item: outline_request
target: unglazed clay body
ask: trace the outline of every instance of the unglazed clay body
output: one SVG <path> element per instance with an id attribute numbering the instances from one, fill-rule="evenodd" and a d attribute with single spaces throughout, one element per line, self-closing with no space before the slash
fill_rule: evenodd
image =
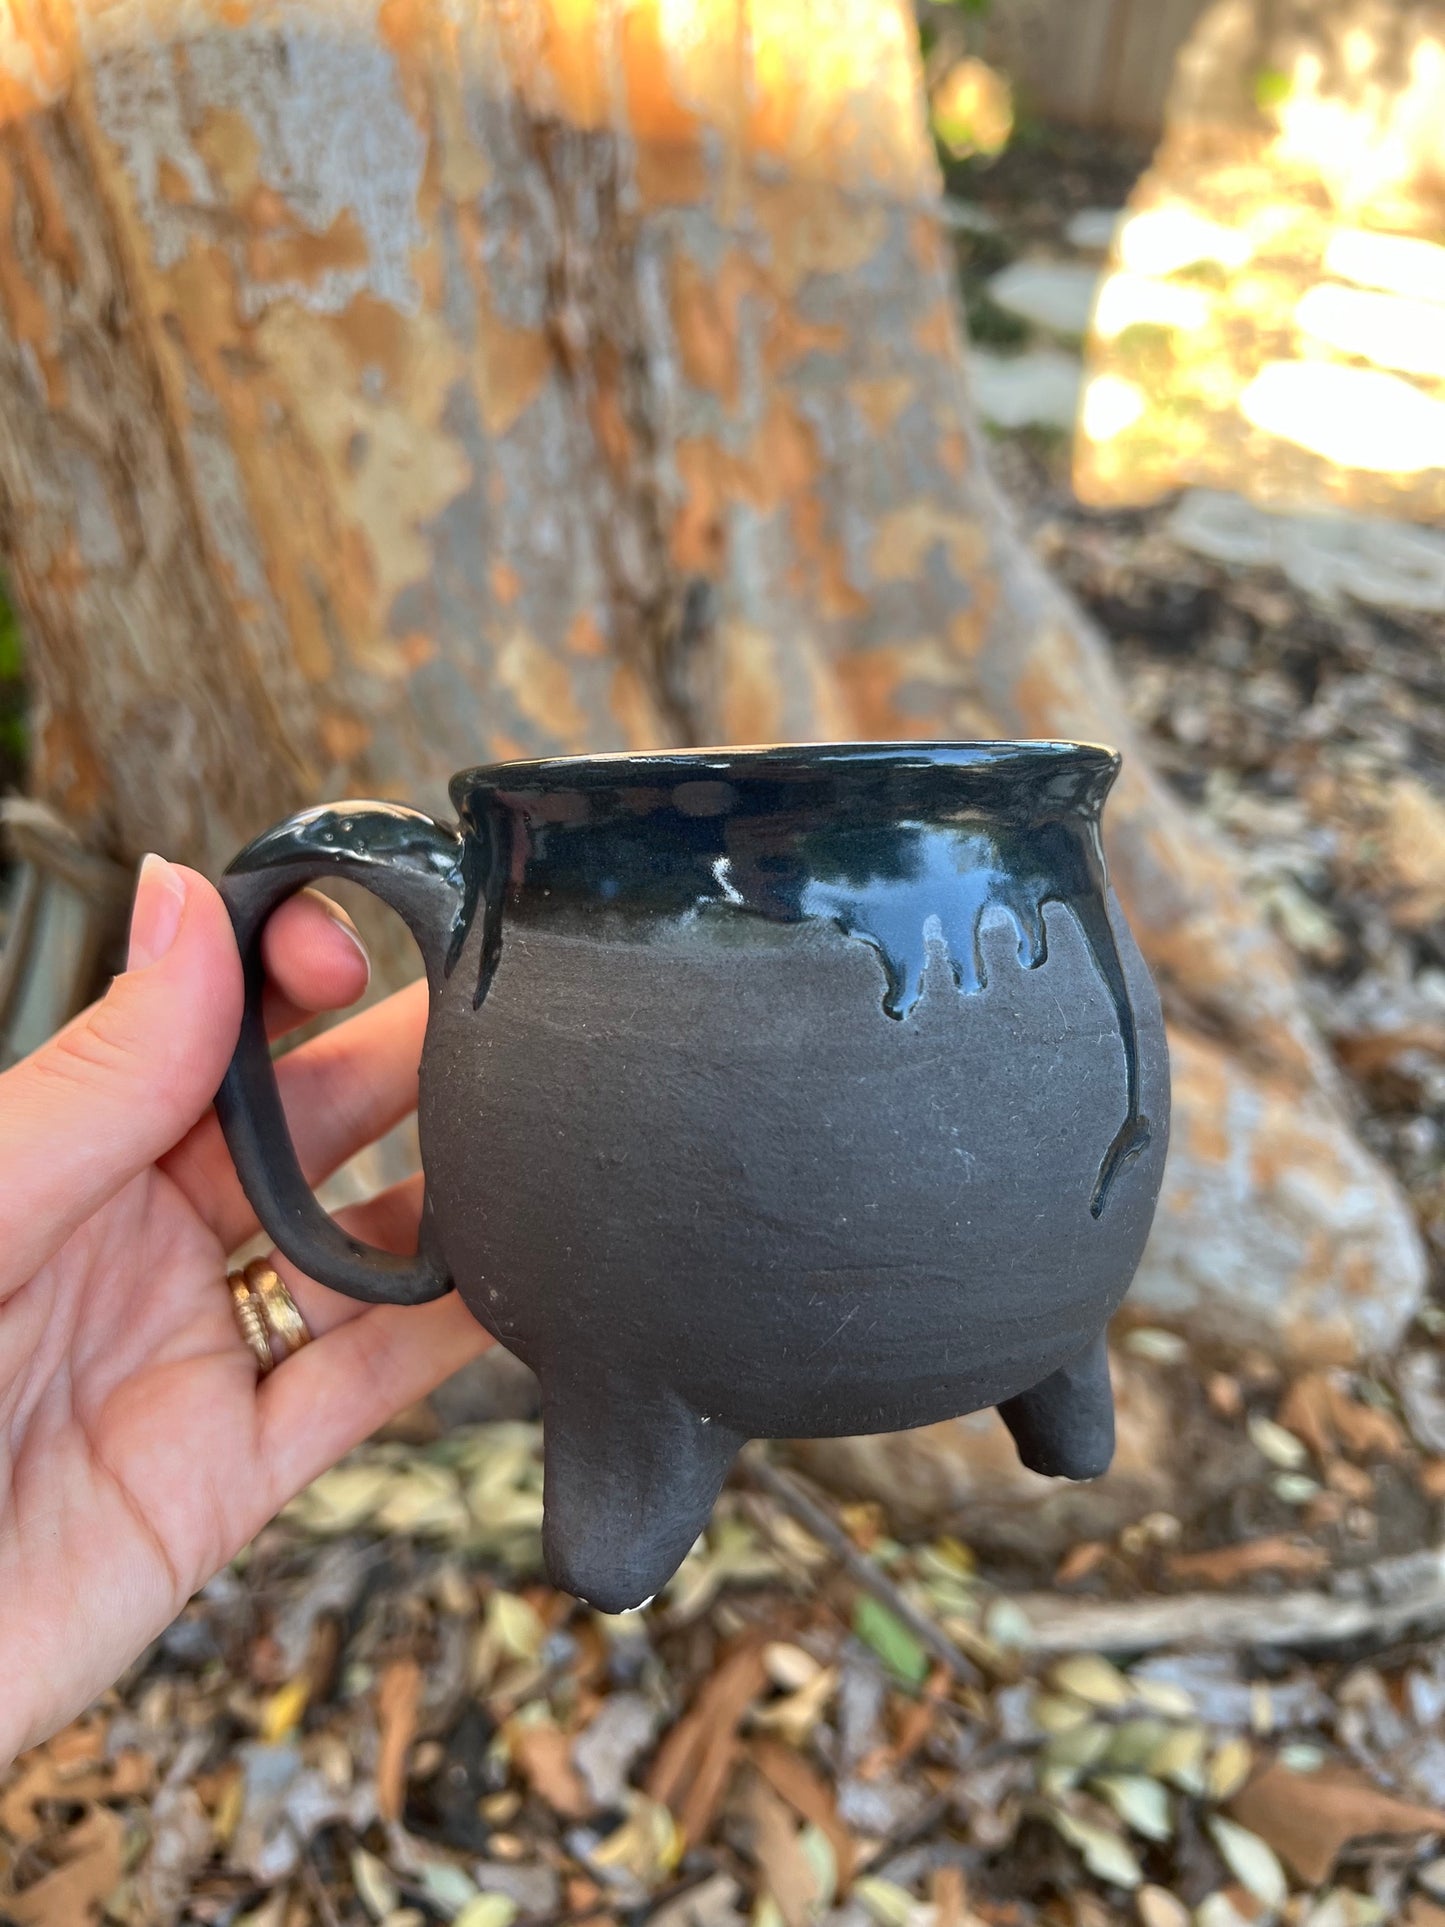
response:
<path id="1" fill-rule="evenodd" d="M 223 884 L 248 964 L 248 1026 L 218 1103 L 239 1171 L 264 1225 L 287 1256 L 320 1280 L 362 1297 L 413 1302 L 455 1285 L 481 1322 L 537 1371 L 544 1393 L 546 1556 L 555 1580 L 607 1611 L 635 1605 L 666 1582 L 693 1542 L 743 1439 L 889 1431 L 996 1404 L 1034 1468 L 1084 1478 L 1106 1469 L 1114 1432 L 1103 1331 L 1137 1268 L 1159 1190 L 1167 1135 L 1167 1063 L 1158 1000 L 1104 874 L 1098 818 L 1119 759 L 1091 745 L 984 743 L 700 751 L 501 765 L 454 779 L 458 829 L 388 804 L 350 803 L 302 813 L 243 851 Z M 420 1128 L 427 1196 L 419 1256 L 400 1260 L 356 1244 L 320 1211 L 294 1162 L 260 1033 L 258 932 L 284 895 L 329 871 L 364 881 L 408 918 L 427 962 L 433 1000 L 421 1070 Z"/>

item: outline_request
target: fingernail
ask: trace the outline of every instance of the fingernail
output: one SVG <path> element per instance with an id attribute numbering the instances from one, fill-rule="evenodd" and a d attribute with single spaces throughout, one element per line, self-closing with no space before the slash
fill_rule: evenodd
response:
<path id="1" fill-rule="evenodd" d="M 127 963 L 127 971 L 144 970 L 168 953 L 178 931 L 186 900 L 186 882 L 184 874 L 153 852 L 145 856 L 139 871 L 131 917 Z"/>
<path id="2" fill-rule="evenodd" d="M 371 960 L 366 947 L 356 927 L 348 914 L 341 905 L 318 890 L 310 890 L 306 893 L 315 899 L 331 918 L 342 933 L 350 940 L 363 964 L 368 985 L 371 977 Z"/>

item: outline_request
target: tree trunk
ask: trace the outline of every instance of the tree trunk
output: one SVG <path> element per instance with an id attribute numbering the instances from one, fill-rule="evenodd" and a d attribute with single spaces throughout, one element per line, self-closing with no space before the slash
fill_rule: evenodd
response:
<path id="1" fill-rule="evenodd" d="M 9 9 L 0 31 L 0 539 L 29 633 L 38 708 L 34 785 L 96 848 L 130 861 L 148 846 L 216 868 L 241 840 L 292 806 L 327 795 L 376 792 L 441 807 L 452 768 L 494 757 L 693 742 L 874 736 L 1073 735 L 1116 741 L 1128 757 L 1108 829 L 1113 871 L 1175 1023 L 1178 1122 L 1168 1195 L 1138 1298 L 1183 1323 L 1313 1354 L 1389 1344 L 1419 1297 L 1422 1259 L 1402 1201 L 1353 1136 L 1283 954 L 1244 900 L 1230 860 L 1148 771 L 1099 640 L 1035 562 L 999 504 L 972 417 L 909 10 L 875 0 L 799 5 L 403 0 L 194 0 L 38 0 Z"/>

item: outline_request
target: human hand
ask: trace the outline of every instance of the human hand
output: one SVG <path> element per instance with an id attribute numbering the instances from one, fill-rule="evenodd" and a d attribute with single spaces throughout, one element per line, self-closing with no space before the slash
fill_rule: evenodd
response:
<path id="1" fill-rule="evenodd" d="M 454 1295 L 421 1307 L 366 1306 L 317 1285 L 271 1254 L 316 1339 L 263 1379 L 237 1327 L 226 1279 L 228 1254 L 257 1231 L 210 1106 L 240 1031 L 243 977 L 227 911 L 201 875 L 148 857 L 136 891 L 128 968 L 96 1005 L 0 1079 L 0 1765 L 80 1712 L 297 1490 L 372 1430 L 491 1343 Z M 315 1182 L 414 1108 L 426 989 L 417 984 L 288 1054 L 277 1068 L 299 1159 Z M 321 899 L 303 892 L 276 912 L 263 939 L 272 1034 L 360 996 L 368 976 L 364 952 Z M 355 1235 L 399 1252 L 414 1248 L 421 1185 L 416 1179 L 340 1216 Z"/>

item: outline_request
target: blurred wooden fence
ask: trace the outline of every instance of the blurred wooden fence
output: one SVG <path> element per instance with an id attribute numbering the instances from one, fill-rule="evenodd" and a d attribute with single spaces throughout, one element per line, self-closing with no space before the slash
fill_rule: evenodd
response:
<path id="1" fill-rule="evenodd" d="M 985 56 L 1008 72 L 1025 104 L 1045 118 L 1093 128 L 1158 136 L 1177 52 L 1209 0 L 991 0 L 985 37 Z"/>

